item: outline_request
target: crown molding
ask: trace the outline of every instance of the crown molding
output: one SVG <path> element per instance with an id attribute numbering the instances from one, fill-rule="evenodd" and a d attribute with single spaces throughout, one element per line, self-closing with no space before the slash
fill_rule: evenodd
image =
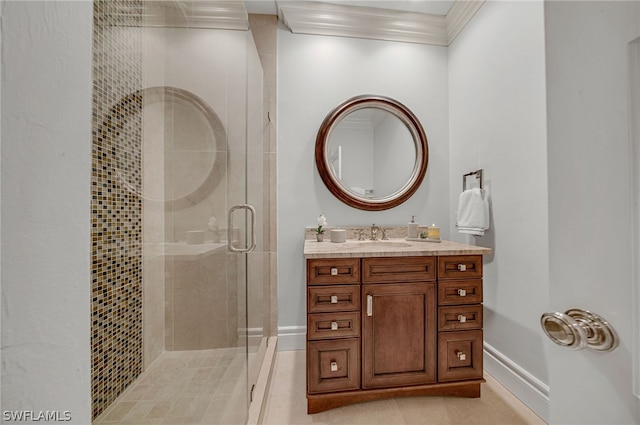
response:
<path id="1" fill-rule="evenodd" d="M 456 1 L 447 15 L 439 15 L 399 11 L 366 7 L 348 6 L 318 2 L 281 0 L 277 2 L 279 18 L 292 33 L 339 36 L 448 46 L 481 6 L 485 0 Z"/>
<path id="2" fill-rule="evenodd" d="M 287 1 L 279 1 L 279 16 L 287 27 L 294 33 L 340 36 L 441 45 L 446 45 L 446 23 L 445 16 L 396 11 L 365 7 L 339 5 L 326 3 Z"/>
<path id="3" fill-rule="evenodd" d="M 243 1 L 214 0 L 187 1 L 187 2 L 159 0 L 144 0 L 143 5 L 143 26 L 154 27 L 193 28 L 218 29 L 245 30 L 249 28 L 247 11 Z"/>

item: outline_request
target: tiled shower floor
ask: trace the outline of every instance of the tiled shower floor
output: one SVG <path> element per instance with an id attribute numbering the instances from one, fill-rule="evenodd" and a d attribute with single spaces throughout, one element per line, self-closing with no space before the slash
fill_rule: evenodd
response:
<path id="1" fill-rule="evenodd" d="M 217 349 L 213 350 L 171 351 L 162 353 L 139 378 L 126 389 L 92 424 L 97 425 L 126 425 L 165 424 L 170 425 L 193 424 L 230 424 L 243 423 L 246 419 L 246 378 L 237 379 L 246 375 L 246 353 L 237 353 L 235 349 Z"/>

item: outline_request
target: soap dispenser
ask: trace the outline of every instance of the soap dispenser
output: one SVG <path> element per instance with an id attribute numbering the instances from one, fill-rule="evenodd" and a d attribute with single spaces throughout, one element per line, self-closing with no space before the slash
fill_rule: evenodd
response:
<path id="1" fill-rule="evenodd" d="M 407 238 L 418 238 L 418 223 L 415 222 L 415 216 L 412 216 L 411 220 L 412 221 L 408 223 L 407 232 Z"/>

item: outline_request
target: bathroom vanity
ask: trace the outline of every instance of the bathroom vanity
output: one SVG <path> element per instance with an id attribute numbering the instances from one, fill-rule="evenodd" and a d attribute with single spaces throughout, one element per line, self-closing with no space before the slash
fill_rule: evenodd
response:
<path id="1" fill-rule="evenodd" d="M 478 397 L 483 380 L 482 287 L 483 254 L 491 253 L 491 249 L 444 241 L 440 243 L 414 242 L 398 239 L 385 241 L 351 241 L 340 243 L 305 241 L 304 253 L 306 262 L 307 290 L 307 389 L 308 413 L 315 413 L 353 403 L 400 396 L 439 395 Z"/>

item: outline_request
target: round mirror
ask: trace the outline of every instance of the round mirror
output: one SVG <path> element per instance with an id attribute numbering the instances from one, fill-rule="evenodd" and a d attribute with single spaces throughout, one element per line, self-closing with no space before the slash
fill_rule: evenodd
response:
<path id="1" fill-rule="evenodd" d="M 418 188 L 426 173 L 428 161 L 428 147 L 425 133 L 417 117 L 407 107 L 392 99 L 381 96 L 362 95 L 349 99 L 332 110 L 324 120 L 317 135 L 315 153 L 316 163 L 320 176 L 327 187 L 339 200 L 355 208 L 366 210 L 382 210 L 392 208 L 406 201 Z"/>

